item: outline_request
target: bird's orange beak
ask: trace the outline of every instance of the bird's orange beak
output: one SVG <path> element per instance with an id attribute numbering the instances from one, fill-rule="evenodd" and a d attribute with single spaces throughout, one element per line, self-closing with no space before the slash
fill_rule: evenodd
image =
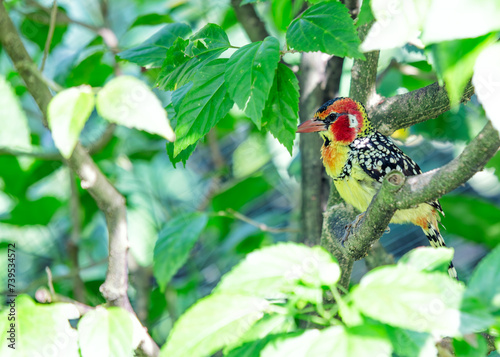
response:
<path id="1" fill-rule="evenodd" d="M 297 133 L 308 133 L 313 132 L 326 131 L 327 129 L 324 122 L 320 120 L 316 119 L 311 119 L 304 122 L 298 126 Z"/>

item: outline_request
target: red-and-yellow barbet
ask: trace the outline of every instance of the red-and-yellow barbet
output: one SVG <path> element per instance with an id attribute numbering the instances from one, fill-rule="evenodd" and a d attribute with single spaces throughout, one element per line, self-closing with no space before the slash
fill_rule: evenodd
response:
<path id="1" fill-rule="evenodd" d="M 343 199 L 361 212 L 365 212 L 372 199 L 379 189 L 384 178 L 387 174 L 394 170 L 400 171 L 406 176 L 413 176 L 422 173 L 418 165 L 406 155 L 388 138 L 374 129 L 362 104 L 349 98 L 335 98 L 322 105 L 316 112 L 313 118 L 299 125 L 297 132 L 302 133 L 318 132 L 325 141 L 320 151 L 327 174 L 332 177 L 336 188 Z M 440 218 L 439 213 L 443 213 L 440 203 L 436 201 L 423 203 L 413 208 L 397 210 L 390 223 L 412 223 L 422 228 L 431 245 L 435 247 L 444 247 L 445 243 L 439 231 L 438 224 Z M 448 270 L 450 277 L 457 278 L 457 273 L 451 262 Z"/>

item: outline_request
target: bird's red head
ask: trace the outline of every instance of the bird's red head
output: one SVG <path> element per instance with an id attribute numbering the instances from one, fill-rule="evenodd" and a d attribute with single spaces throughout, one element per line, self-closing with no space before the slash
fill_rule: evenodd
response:
<path id="1" fill-rule="evenodd" d="M 297 132 L 301 133 L 318 132 L 327 140 L 341 144 L 348 145 L 358 137 L 365 136 L 371 130 L 371 126 L 365 110 L 362 104 L 349 98 L 335 98 L 322 105 L 316 112 L 313 119 L 306 121 L 299 126 Z"/>

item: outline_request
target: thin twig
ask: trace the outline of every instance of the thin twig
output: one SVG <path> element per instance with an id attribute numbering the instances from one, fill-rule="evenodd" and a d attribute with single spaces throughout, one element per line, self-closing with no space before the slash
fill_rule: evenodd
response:
<path id="1" fill-rule="evenodd" d="M 47 59 L 54 33 L 56 22 L 57 12 L 58 8 L 57 4 L 57 0 L 54 0 L 53 3 L 50 15 L 50 19 L 49 30 L 47 38 L 44 49 L 42 61 L 40 69 L 40 72 L 43 72 L 45 65 L 46 59 Z"/>
<path id="2" fill-rule="evenodd" d="M 271 227 L 263 223 L 254 220 L 230 208 L 225 211 L 221 211 L 216 214 L 219 216 L 228 217 L 232 217 L 240 220 L 258 228 L 260 230 L 265 232 L 274 233 L 296 233 L 300 231 L 295 228 L 291 228 L 287 227 L 283 228 L 279 228 Z"/>

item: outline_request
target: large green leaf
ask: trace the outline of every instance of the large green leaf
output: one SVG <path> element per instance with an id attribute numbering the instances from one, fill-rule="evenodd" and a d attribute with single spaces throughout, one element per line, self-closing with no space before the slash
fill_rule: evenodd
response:
<path id="1" fill-rule="evenodd" d="M 154 275 L 162 292 L 172 277 L 177 271 L 187 260 L 190 252 L 206 225 L 208 218 L 206 214 L 196 212 L 183 215 L 175 218 L 168 222 L 164 229 L 160 233 L 154 249 Z"/>
<path id="2" fill-rule="evenodd" d="M 177 116 L 177 124 L 175 130 L 177 138 L 174 144 L 174 155 L 176 156 L 183 150 L 194 144 L 201 138 L 223 117 L 227 114 L 232 107 L 233 103 L 227 94 L 226 84 L 224 81 L 224 70 L 226 65 L 227 59 L 216 59 L 202 67 L 197 73 L 193 81 L 193 87 L 186 95 L 182 101 Z"/>
<path id="3" fill-rule="evenodd" d="M 0 335 L 2 342 L 0 345 L 0 355 L 3 357 L 14 357 L 23 356 L 23 357 L 43 355 L 54 357 L 77 357 L 79 356 L 76 330 L 72 329 L 68 320 L 78 318 L 79 315 L 77 309 L 73 305 L 60 303 L 45 305 L 36 303 L 27 295 L 20 295 L 15 298 L 15 313 L 11 313 L 10 306 L 4 309 L 0 314 Z M 13 348 L 8 346 L 13 342 Z M 14 338 L 11 334 L 14 329 Z M 11 318 L 8 317 L 15 317 L 15 320 Z"/>
<path id="4" fill-rule="evenodd" d="M 50 101 L 47 111 L 49 126 L 52 132 L 53 139 L 56 146 L 65 158 L 69 158 L 74 150 L 80 134 L 87 120 L 94 109 L 95 97 L 89 86 L 83 86 L 66 89 L 60 92 Z"/>
<path id="5" fill-rule="evenodd" d="M 497 39 L 497 34 L 488 34 L 477 38 L 447 41 L 434 44 L 428 48 L 431 56 L 433 66 L 439 77 L 446 85 L 446 89 L 452 106 L 458 105 L 462 96 L 465 86 L 472 76 L 474 66 L 476 59 L 483 49 Z"/>
<path id="6" fill-rule="evenodd" d="M 419 247 L 421 248 L 414 249 L 404 255 L 397 263 L 401 265 L 403 264 L 411 267 L 417 270 L 427 272 L 432 272 L 437 271 L 446 272 L 450 262 L 452 260 L 454 251 L 452 248 L 447 248 Z"/>
<path id="7" fill-rule="evenodd" d="M 131 76 L 120 76 L 113 79 L 104 86 L 99 92 L 97 96 L 97 110 L 102 117 L 111 122 L 123 125 L 128 127 L 146 131 L 153 134 L 157 134 L 171 141 L 175 140 L 175 136 L 167 118 L 166 112 L 160 101 L 148 86 L 140 80 Z"/>
<path id="8" fill-rule="evenodd" d="M 175 90 L 185 85 L 194 79 L 200 69 L 212 60 L 220 56 L 230 45 L 229 41 L 225 32 L 222 28 L 214 24 L 209 24 L 201 29 L 188 40 L 178 39 L 168 51 L 166 58 L 156 82 L 160 88 L 168 90 Z"/>
<path id="9" fill-rule="evenodd" d="M 363 54 L 358 50 L 360 43 L 353 21 L 350 16 L 347 9 L 342 3 L 334 1 L 325 1 L 310 7 L 291 23 L 286 34 L 287 44 L 295 50 L 309 52 L 318 51 L 342 57 L 364 58 Z"/>
<path id="10" fill-rule="evenodd" d="M 496 0 L 478 0 L 474 1 L 464 0 L 441 0 L 437 1 L 430 1 L 430 6 L 427 11 L 423 29 L 422 38 L 423 42 L 427 44 L 457 39 L 472 38 L 480 36 L 492 32 L 500 30 L 500 2 Z"/>
<path id="11" fill-rule="evenodd" d="M 280 243 L 248 254 L 244 260 L 223 277 L 215 291 L 220 292 L 225 292 L 251 294 L 252 296 L 271 297 L 284 296 L 284 293 L 293 293 L 307 299 L 311 296 L 321 292 L 321 286 L 333 286 L 340 277 L 340 268 L 334 258 L 322 248 L 318 247 L 311 248 L 306 246 L 293 243 Z M 313 289 L 302 289 L 305 286 Z"/>
<path id="12" fill-rule="evenodd" d="M 487 116 L 490 120 L 495 128 L 500 132 L 500 107 L 498 104 L 500 101 L 500 66 L 497 64 L 500 63 L 500 44 L 497 43 L 487 48 L 478 56 L 474 69 L 474 74 L 472 79 L 479 102 L 482 104 Z M 500 15 L 496 16 L 500 19 Z"/>
<path id="13" fill-rule="evenodd" d="M 26 116 L 20 105 L 19 101 L 10 85 L 6 80 L 4 76 L 0 74 L 0 147 L 4 147 L 12 149 L 27 150 L 31 149 L 31 144 L 30 133 Z"/>
<path id="14" fill-rule="evenodd" d="M 209 355 L 229 344 L 235 343 L 257 321 L 263 317 L 264 313 L 269 308 L 269 304 L 265 299 L 241 295 L 213 294 L 200 300 L 181 316 L 172 329 L 167 342 L 161 350 L 160 357 L 204 357 Z"/>
<path id="15" fill-rule="evenodd" d="M 416 40 L 421 30 L 426 15 L 430 0 L 370 0 L 372 11 L 376 21 L 370 29 L 364 41 L 361 46 L 362 51 L 365 52 L 382 49 L 389 49 L 402 46 L 411 41 Z M 452 16 L 448 14 L 442 16 Z"/>
<path id="16" fill-rule="evenodd" d="M 492 312 L 496 313 L 500 312 L 500 244 L 485 258 L 480 263 L 475 270 L 469 282 L 465 295 L 466 297 L 480 302 Z"/>
<path id="17" fill-rule="evenodd" d="M 167 49 L 174 44 L 175 40 L 180 37 L 183 38 L 187 36 L 191 31 L 190 27 L 186 24 L 182 23 L 170 23 L 165 26 L 139 46 L 120 52 L 118 55 L 122 58 L 140 65 L 145 66 L 160 67 L 166 58 Z"/>
<path id="18" fill-rule="evenodd" d="M 279 50 L 279 41 L 273 37 L 267 37 L 264 41 L 254 42 L 239 49 L 232 55 L 227 64 L 225 78 L 229 94 L 234 101 L 252 120 L 260 130 L 261 125 L 262 113 L 272 85 L 275 72 L 280 57 Z"/>
<path id="19" fill-rule="evenodd" d="M 267 128 L 274 137 L 287 148 L 291 155 L 292 153 L 293 143 L 295 135 L 298 118 L 299 102 L 299 90 L 298 81 L 294 73 L 285 65 L 280 63 L 277 68 L 274 80 L 263 114 L 263 121 L 262 125 Z"/>
<path id="20" fill-rule="evenodd" d="M 124 309 L 117 307 L 111 307 L 107 309 L 98 306 L 96 309 L 85 314 L 80 320 L 78 324 L 78 331 L 80 348 L 82 357 L 101 356 L 114 357 L 129 356 L 133 356 L 134 347 L 133 344 L 133 323 L 130 314 Z"/>
<path id="21" fill-rule="evenodd" d="M 447 227 L 447 232 L 452 233 L 477 243 L 481 243 L 493 248 L 500 243 L 500 223 L 498 217 L 500 217 L 500 209 L 496 205 L 479 198 L 462 195 L 455 196 L 449 195 L 440 199 L 443 209 L 446 214 L 442 219 L 443 224 Z"/>
<path id="22" fill-rule="evenodd" d="M 298 357 L 335 356 L 349 357 L 372 356 L 390 356 L 392 348 L 384 328 L 380 326 L 374 326 L 364 325 L 359 327 L 347 328 L 340 326 L 329 327 L 323 330 L 307 330 L 299 336 L 283 336 L 267 344 L 260 356 L 263 357 L 287 357 L 291 356 Z"/>
<path id="23" fill-rule="evenodd" d="M 355 305 L 363 314 L 396 327 L 422 332 L 428 332 L 452 336 L 460 335 L 460 306 L 463 293 L 463 286 L 443 273 L 424 273 L 405 266 L 399 266 L 389 266 L 376 269 L 364 276 L 359 285 L 352 291 L 352 297 Z"/>

